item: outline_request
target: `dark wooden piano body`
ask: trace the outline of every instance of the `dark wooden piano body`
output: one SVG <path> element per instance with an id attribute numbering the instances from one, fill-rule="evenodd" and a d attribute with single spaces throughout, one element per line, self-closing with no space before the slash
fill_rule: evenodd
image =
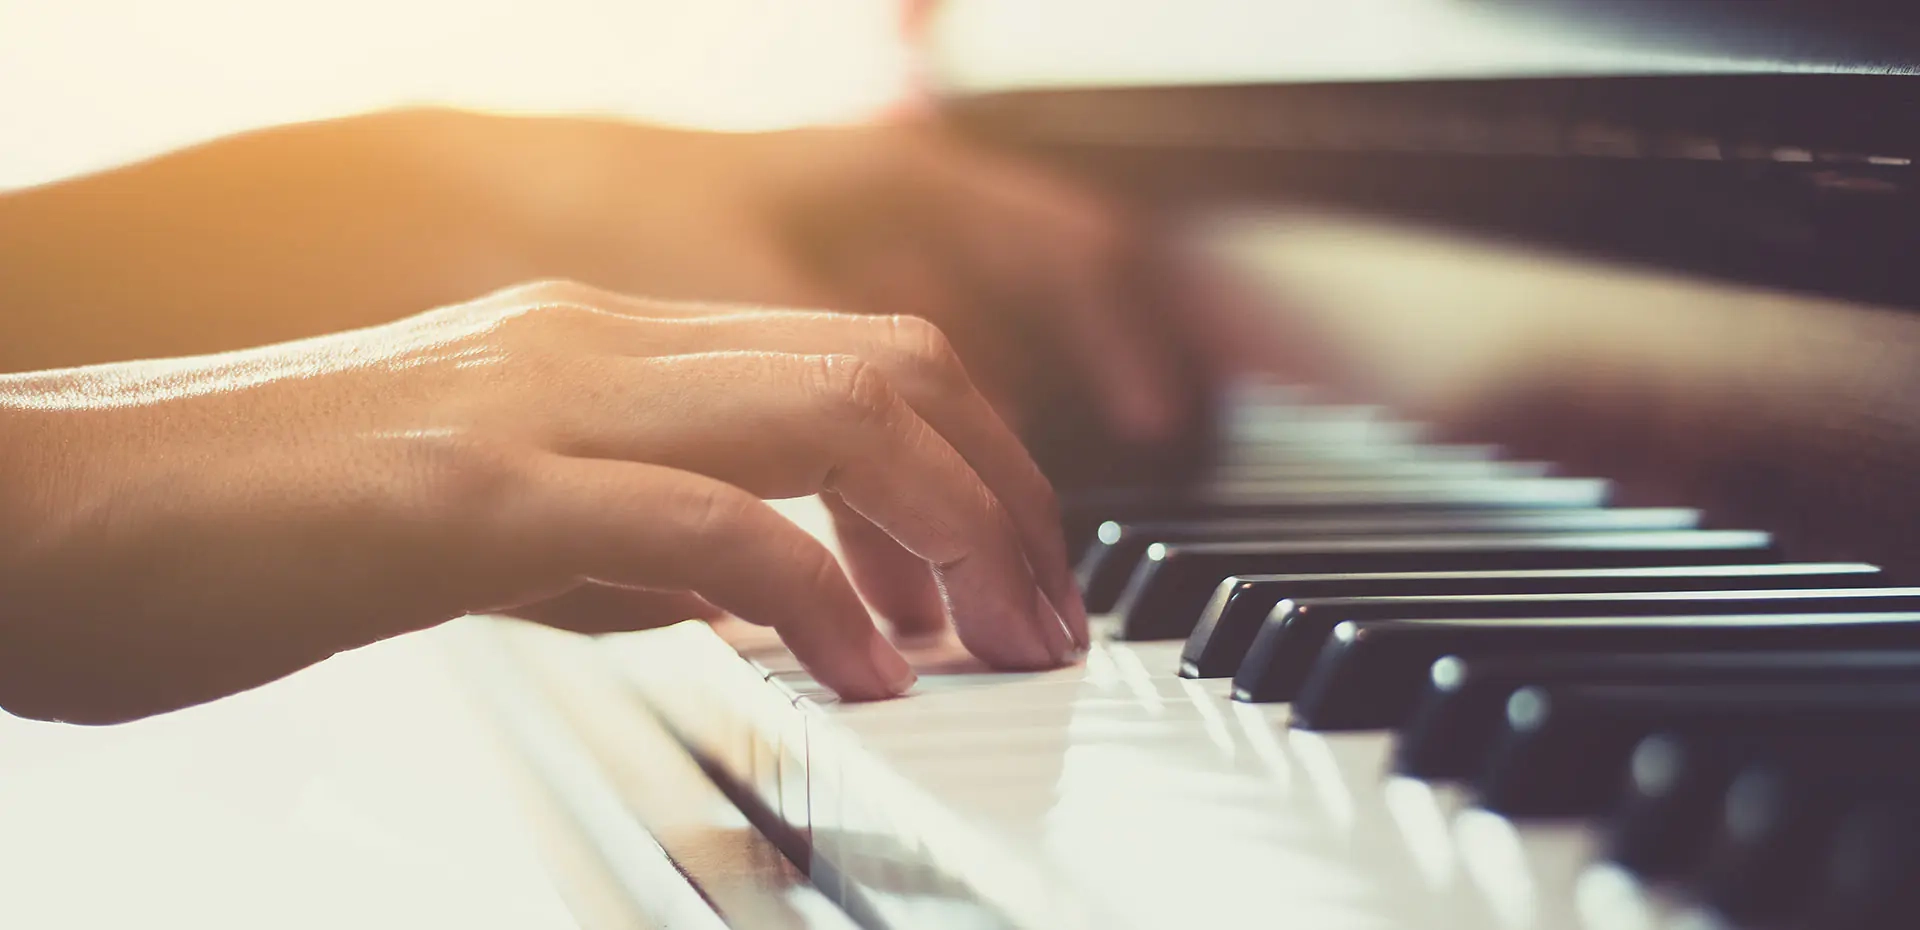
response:
<path id="1" fill-rule="evenodd" d="M 1266 367 L 1433 422 L 1450 438 L 1504 443 L 1515 453 L 1618 480 L 1624 502 L 1699 505 L 1716 520 L 1777 530 L 1800 557 L 1865 557 L 1907 572 L 1920 565 L 1920 373 L 1920 119 L 1920 25 L 1893 5 L 1685 2 L 1516 4 L 1394 0 L 1359 14 L 1314 13 L 1298 4 L 1124 4 L 1076 29 L 1012 36 L 1023 15 L 1010 4 L 958 3 L 933 38 L 957 119 L 978 136 L 1049 161 L 1132 200 L 1175 243 L 1232 285 L 1235 312 L 1256 314 L 1279 338 Z M 1281 50 L 1299 29 L 1323 29 L 1311 42 L 1343 51 L 1223 62 L 1204 50 L 1255 45 L 1263 33 Z M 1429 31 L 1419 47 L 1388 65 L 1368 60 L 1369 29 L 1395 23 Z M 1053 450 L 1070 482 L 1088 458 L 1104 463 L 1088 480 L 1112 480 L 1114 453 L 1089 454 L 1077 432 L 1073 451 Z M 1127 43 L 1147 29 L 1193 54 L 1153 54 Z M 1448 56 L 1449 44 L 1482 49 L 1478 56 Z M 1495 29 L 1529 42 L 1488 43 Z"/>

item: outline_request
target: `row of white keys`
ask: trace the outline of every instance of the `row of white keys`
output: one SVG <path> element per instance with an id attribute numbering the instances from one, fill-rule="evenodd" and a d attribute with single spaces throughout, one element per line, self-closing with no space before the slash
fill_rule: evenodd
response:
<path id="1" fill-rule="evenodd" d="M 715 674 L 708 661 L 732 649 L 698 625 L 673 630 L 698 659 L 647 641 L 615 646 L 622 666 L 681 735 L 811 845 L 816 882 L 881 926 L 1141 927 L 1229 925 L 1255 916 L 1315 927 L 1498 928 L 1502 930 L 1655 930 L 1693 925 L 1678 909 L 1602 869 L 1588 877 L 1593 841 L 1582 825 L 1520 827 L 1464 805 L 1458 789 L 1383 776 L 1391 740 L 1387 733 L 1317 734 L 1288 730 L 1286 705 L 1245 705 L 1227 701 L 1224 682 L 1175 678 L 1178 644 L 1099 642 L 1083 667 L 1038 674 L 924 673 L 915 695 L 900 701 L 841 705 L 764 636 L 740 644 L 757 667 L 734 658 L 734 674 Z"/>
<path id="2" fill-rule="evenodd" d="M 806 727 L 790 696 L 768 681 L 766 670 L 753 665 L 703 622 L 689 621 L 668 628 L 602 638 L 602 654 L 670 730 L 706 766 L 726 775 L 736 789 L 773 821 L 786 827 L 792 841 L 804 846 L 810 841 Z"/>

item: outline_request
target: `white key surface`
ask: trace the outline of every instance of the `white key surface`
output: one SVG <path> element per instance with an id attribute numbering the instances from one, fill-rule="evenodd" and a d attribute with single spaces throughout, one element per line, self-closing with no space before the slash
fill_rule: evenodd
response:
<path id="1" fill-rule="evenodd" d="M 908 650 L 922 676 L 911 695 L 893 701 L 847 704 L 823 690 L 763 629 L 692 624 L 611 640 L 612 659 L 679 733 L 811 845 L 815 881 L 885 927 L 1135 928 L 1261 926 L 1531 930 L 1606 930 L 1677 925 L 1677 909 L 1617 875 L 1591 874 L 1593 838 L 1579 825 L 1520 826 L 1469 806 L 1460 788 L 1388 776 L 1389 733 L 1317 734 L 1287 728 L 1287 705 L 1239 705 L 1227 699 L 1228 681 L 1177 678 L 1179 642 L 1127 643 L 1099 637 L 1083 665 L 1046 673 L 982 672 L 950 642 Z"/>
<path id="2" fill-rule="evenodd" d="M 1390 733 L 1317 734 L 1288 728 L 1288 705 L 1232 703 L 1226 679 L 1194 681 L 1176 676 L 1182 641 L 1131 643 L 1112 640 L 1112 618 L 1096 618 L 1095 644 L 1081 665 L 1040 674 L 985 671 L 952 640 L 905 648 L 921 678 L 909 696 L 885 702 L 844 704 L 813 680 L 769 630 L 739 623 L 695 624 L 606 638 L 607 657 L 678 736 L 808 847 L 815 883 L 868 924 L 899 930 L 987 927 L 1026 930 L 1151 930 L 1255 926 L 1336 930 L 1699 930 L 1700 916 L 1593 862 L 1593 836 L 1580 824 L 1520 825 L 1471 807 L 1462 788 L 1389 776 Z M 810 502 L 779 502 L 788 515 L 829 541 L 821 511 Z"/>

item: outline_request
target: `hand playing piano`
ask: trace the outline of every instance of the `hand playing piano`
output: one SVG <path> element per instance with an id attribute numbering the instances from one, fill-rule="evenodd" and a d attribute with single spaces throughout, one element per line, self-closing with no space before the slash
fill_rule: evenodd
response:
<path id="1" fill-rule="evenodd" d="M 274 679 L 339 651 L 471 612 L 503 612 L 586 632 L 632 629 L 725 612 L 775 628 L 820 680 L 853 699 L 897 695 L 913 678 L 828 551 L 761 501 L 820 493 L 861 544 L 849 550 L 853 579 L 885 615 L 922 626 L 944 609 L 967 648 L 998 668 L 1040 668 L 1068 662 L 1087 641 L 1086 619 L 1065 560 L 1052 489 L 978 391 L 936 327 L 915 318 L 719 308 L 637 300 L 569 283 L 523 286 L 381 326 L 225 355 L 103 365 L 0 377 L 0 663 L 0 705 L 20 715 L 88 722 L 116 721 L 196 703 Z M 905 551 L 917 564 L 906 586 L 896 576 Z"/>
<path id="2" fill-rule="evenodd" d="M 1159 331 L 1139 279 L 1148 263 L 1114 207 L 1036 167 L 960 142 L 933 125 L 909 124 L 738 134 L 672 130 L 607 120 L 512 117 L 418 109 L 282 127 L 235 136 L 131 166 L 0 197 L 0 276 L 9 286 L 9 339 L 0 341 L 0 372 L 242 349 L 384 322 L 527 280 L 567 278 L 622 292 L 667 298 L 914 315 L 932 320 L 954 339 L 981 388 L 1010 417 L 1039 376 L 1054 385 L 1068 368 L 1110 433 L 1134 442 L 1167 438 L 1188 402 L 1176 342 Z"/>
<path id="3" fill-rule="evenodd" d="M 1092 413 L 1120 438 L 1139 443 L 1168 437 L 1184 410 L 1178 357 L 1146 304 L 1148 257 L 1116 207 L 1043 170 L 952 137 L 935 124 L 920 122 L 751 134 L 687 133 L 608 123 L 545 121 L 527 134 L 528 152 L 553 152 L 540 162 L 570 165 L 577 172 L 571 186 L 496 184 L 535 200 L 524 208 L 563 234 L 549 246 L 567 255 L 561 274 L 627 292 L 909 314 L 933 320 L 951 335 L 990 398 L 1009 416 L 1034 367 L 1065 365 L 1086 385 Z"/>

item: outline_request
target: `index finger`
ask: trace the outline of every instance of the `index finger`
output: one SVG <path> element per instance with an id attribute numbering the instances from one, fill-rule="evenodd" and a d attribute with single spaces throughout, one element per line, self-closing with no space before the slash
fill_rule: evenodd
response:
<path id="1" fill-rule="evenodd" d="M 844 353 L 865 360 L 885 372 L 893 389 L 962 456 L 999 500 L 1014 523 L 1034 574 L 1081 649 L 1088 644 L 1088 623 L 1060 528 L 1059 505 L 1050 484 L 1019 440 L 971 382 L 957 354 L 937 327 L 920 318 L 789 311 L 745 314 L 674 322 L 665 328 L 667 344 L 677 351 L 697 352 L 726 348 L 814 354 Z"/>
<path id="2" fill-rule="evenodd" d="M 620 461 L 540 455 L 526 469 L 518 490 L 489 524 L 494 536 L 525 554 L 518 562 L 617 585 L 686 591 L 749 622 L 773 627 L 812 676 L 844 697 L 857 700 L 890 697 L 907 691 L 915 677 L 902 656 L 879 632 L 832 557 L 821 544 L 753 495 L 711 478 L 659 466 Z"/>
<path id="3" fill-rule="evenodd" d="M 804 355 L 849 355 L 872 365 L 884 373 L 890 386 L 970 465 L 1012 519 L 1033 575 L 1079 648 L 1089 644 L 1088 620 L 1060 529 L 1059 504 L 1051 486 L 1018 438 L 974 385 L 957 353 L 937 326 L 919 318 L 810 311 L 753 311 L 697 317 L 682 317 L 680 305 L 668 305 L 669 319 L 655 319 L 656 302 L 569 284 L 567 298 L 602 311 L 604 327 L 592 336 L 613 353 L 651 357 L 717 352 L 762 351 Z M 632 317 L 646 318 L 645 326 L 636 324 Z"/>
<path id="4" fill-rule="evenodd" d="M 960 455 L 904 401 L 875 366 L 857 357 L 735 352 L 634 359 L 613 356 L 575 360 L 576 378 L 548 386 L 554 397 L 543 403 L 542 446 L 574 456 L 649 462 L 717 478 L 761 497 L 780 498 L 831 492 L 927 563 L 941 581 L 961 640 L 980 658 L 1002 667 L 1051 668 L 1074 658 L 1073 633 L 1041 588 L 1006 508 Z"/>

